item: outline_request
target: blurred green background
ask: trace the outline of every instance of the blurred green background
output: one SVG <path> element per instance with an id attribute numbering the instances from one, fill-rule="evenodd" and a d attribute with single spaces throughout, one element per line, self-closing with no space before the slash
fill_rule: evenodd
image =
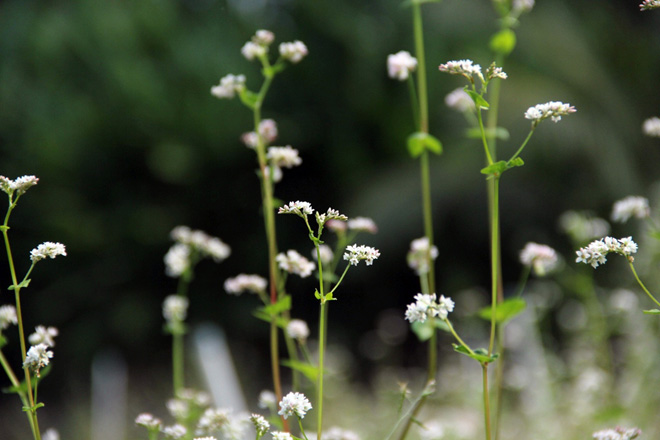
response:
<path id="1" fill-rule="evenodd" d="M 41 182 L 22 199 L 11 220 L 11 242 L 21 271 L 28 269 L 28 251 L 45 240 L 65 242 L 69 256 L 39 264 L 23 297 L 28 329 L 40 323 L 60 327 L 52 373 L 39 392 L 47 404 L 43 419 L 61 428 L 64 438 L 86 429 L 90 363 L 96 352 L 114 347 L 128 360 L 131 389 L 150 389 L 169 374 L 169 340 L 162 332 L 160 301 L 177 286 L 165 276 L 162 258 L 170 245 L 168 233 L 181 223 L 220 237 L 232 247 L 232 257 L 220 265 L 201 263 L 192 290 L 191 323 L 211 320 L 223 326 L 240 357 L 265 356 L 266 326 L 249 316 L 255 301 L 226 296 L 221 283 L 240 272 L 266 274 L 266 253 L 254 154 L 239 142 L 240 133 L 251 130 L 251 114 L 237 101 L 218 101 L 208 90 L 226 73 L 244 73 L 251 90 L 260 86 L 259 68 L 241 57 L 240 48 L 258 29 L 272 29 L 278 42 L 300 39 L 309 47 L 309 57 L 277 77 L 262 114 L 279 122 L 279 144 L 299 148 L 304 166 L 286 172 L 275 194 L 282 200 L 305 200 L 323 211 L 329 205 L 350 216 L 371 216 L 381 228 L 377 236 L 363 238 L 383 253 L 373 268 L 353 270 L 331 313 L 331 336 L 360 356 L 359 335 L 373 328 L 380 310 L 403 309 L 418 289 L 414 275 L 404 264 L 409 241 L 422 235 L 418 163 L 408 157 L 404 139 L 413 131 L 407 86 L 386 77 L 386 55 L 402 50 L 413 51 L 410 12 L 396 0 L 265 0 L 9 1 L 0 2 L 0 174 L 11 178 L 34 173 Z M 513 153 L 530 128 L 522 113 L 530 106 L 552 100 L 571 102 L 579 111 L 557 124 L 542 123 L 523 155 L 526 165 L 507 174 L 502 183 L 502 224 L 505 283 L 515 283 L 520 272 L 516 254 L 528 240 L 555 246 L 571 264 L 573 250 L 556 228 L 557 216 L 568 209 L 588 209 L 607 217 L 612 202 L 629 194 L 647 195 L 658 174 L 660 141 L 642 136 L 642 120 L 660 113 L 660 13 L 638 11 L 638 1 L 539 0 L 517 29 L 518 45 L 503 67 L 510 77 L 503 83 L 500 124 L 510 130 L 512 140 L 498 144 L 502 157 Z M 464 119 L 444 106 L 445 94 L 464 85 L 460 78 L 437 73 L 439 63 L 468 57 L 485 67 L 493 58 L 486 43 L 499 26 L 489 0 L 448 0 L 424 6 L 430 94 L 431 132 L 443 141 L 446 152 L 432 160 L 435 232 L 441 255 L 438 261 L 439 292 L 447 294 L 489 283 L 486 200 L 480 143 L 466 139 Z M 296 248 L 306 255 L 309 242 L 300 223 L 291 218 L 278 218 L 280 249 Z M 298 316 L 316 322 L 311 280 L 293 281 Z M 0 397 L 0 427 L 21 415 L 16 397 Z M 256 363 L 245 374 L 265 374 L 263 381 L 247 385 L 251 394 L 268 385 L 267 366 Z M 168 383 L 140 404 L 162 405 Z M 368 380 L 371 363 L 362 358 L 357 379 Z M 20 362 L 15 341 L 5 350 L 16 366 Z M 423 351 L 413 348 L 409 364 L 423 364 Z M 10 285 L 8 271 L 2 270 L 0 285 Z M 0 304 L 13 302 L 5 291 Z"/>

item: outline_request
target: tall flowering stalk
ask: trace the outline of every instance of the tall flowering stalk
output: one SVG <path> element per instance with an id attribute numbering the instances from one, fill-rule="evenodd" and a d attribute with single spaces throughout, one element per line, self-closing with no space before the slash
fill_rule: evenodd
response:
<path id="1" fill-rule="evenodd" d="M 257 93 L 251 92 L 246 88 L 244 75 L 228 75 L 222 78 L 219 84 L 211 89 L 211 93 L 218 98 L 232 98 L 237 94 L 243 104 L 251 110 L 253 115 L 254 131 L 243 135 L 244 144 L 256 151 L 261 186 L 262 204 L 268 247 L 269 285 L 269 294 L 271 305 L 278 303 L 285 295 L 278 270 L 276 258 L 278 254 L 274 216 L 274 183 L 279 180 L 282 166 L 290 167 L 300 164 L 297 152 L 289 147 L 285 150 L 266 149 L 275 138 L 277 133 L 275 121 L 262 119 L 262 108 L 267 94 L 276 75 L 286 67 L 287 62 L 298 63 L 307 55 L 308 51 L 304 43 L 297 41 L 279 44 L 279 57 L 272 65 L 267 55 L 274 40 L 274 34 L 266 30 L 259 30 L 243 47 L 241 52 L 248 61 L 257 60 L 261 63 L 264 80 Z M 271 367 L 275 393 L 278 399 L 282 398 L 277 326 L 277 314 L 272 313 L 270 321 L 270 337 Z"/>
<path id="2" fill-rule="evenodd" d="M 38 326 L 36 333 L 30 336 L 29 342 L 33 345 L 27 350 L 20 293 L 23 288 L 27 288 L 31 281 L 29 277 L 37 263 L 47 258 L 53 259 L 61 255 L 66 257 L 66 249 L 62 243 L 44 242 L 31 251 L 30 256 L 31 264 L 23 279 L 19 282 L 8 235 L 9 227 L 9 219 L 21 196 L 30 188 L 38 183 L 39 179 L 34 176 L 25 176 L 12 180 L 0 175 L 0 189 L 8 195 L 8 208 L 3 223 L 0 227 L 4 240 L 12 283 L 8 290 L 14 290 L 15 300 L 15 307 L 7 306 L 0 307 L 0 349 L 7 343 L 2 333 L 2 329 L 7 328 L 9 324 L 17 324 L 22 360 L 23 358 L 24 385 L 20 383 L 18 377 L 14 372 L 4 355 L 0 351 L 0 363 L 11 382 L 13 387 L 13 391 L 17 393 L 23 404 L 23 409 L 27 416 L 32 433 L 35 440 L 42 440 L 36 411 L 44 404 L 37 401 L 37 389 L 40 378 L 41 369 L 48 366 L 54 353 L 48 349 L 54 345 L 53 337 L 57 335 L 57 328 Z"/>
<path id="3" fill-rule="evenodd" d="M 349 269 L 353 266 L 357 266 L 361 260 L 369 266 L 380 256 L 380 252 L 372 247 L 356 244 L 347 246 L 342 258 L 348 262 L 342 274 L 332 288 L 328 290 L 328 285 L 324 282 L 323 269 L 323 260 L 321 248 L 323 244 L 321 238 L 325 225 L 330 222 L 343 222 L 349 220 L 346 216 L 331 208 L 322 214 L 314 210 L 308 202 L 296 201 L 285 205 L 278 210 L 279 214 L 293 214 L 301 217 L 304 221 L 308 231 L 308 235 L 315 247 L 319 279 L 319 286 L 314 295 L 320 301 L 318 345 L 319 343 L 317 390 L 317 439 L 321 440 L 322 435 L 323 413 L 324 360 L 327 337 L 327 303 L 336 299 L 334 293 L 343 280 Z M 308 216 L 314 215 L 317 226 L 316 230 L 312 229 Z"/>
<path id="4" fill-rule="evenodd" d="M 483 375 L 483 387 L 484 421 L 487 440 L 491 440 L 492 432 L 488 376 L 488 366 L 496 359 L 495 346 L 498 325 L 498 321 L 502 322 L 503 318 L 497 314 L 501 279 L 500 262 L 500 243 L 499 182 L 502 174 L 512 168 L 525 165 L 520 156 L 539 124 L 546 119 L 550 119 L 554 122 L 558 122 L 562 117 L 575 112 L 575 108 L 569 104 L 554 101 L 530 107 L 523 116 L 531 122 L 531 128 L 529 133 L 515 153 L 507 161 L 499 160 L 490 145 L 491 140 L 487 133 L 482 116 L 482 111 L 490 108 L 490 104 L 485 98 L 489 84 L 492 80 L 499 79 L 503 80 L 507 78 L 507 74 L 493 62 L 486 71 L 482 72 L 481 66 L 470 60 L 450 61 L 439 66 L 439 71 L 464 77 L 469 82 L 465 91 L 474 102 L 479 130 L 487 165 L 481 171 L 491 183 L 490 229 L 491 281 L 490 334 L 486 358 L 471 356 L 481 363 Z"/>

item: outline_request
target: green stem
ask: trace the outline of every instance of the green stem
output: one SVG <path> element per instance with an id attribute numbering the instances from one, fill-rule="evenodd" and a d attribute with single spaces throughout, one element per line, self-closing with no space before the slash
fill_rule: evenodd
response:
<path id="1" fill-rule="evenodd" d="M 418 81 L 419 116 L 419 132 L 428 133 L 428 103 L 427 88 L 426 67 L 424 46 L 423 33 L 423 24 L 421 10 L 421 5 L 414 1 L 412 6 L 413 14 L 413 22 L 416 56 L 418 63 L 417 75 Z"/>
<path id="2" fill-rule="evenodd" d="M 415 127 L 420 127 L 419 104 L 414 79 L 412 75 L 409 75 L 407 82 L 408 83 L 411 102 L 414 123 Z"/>
<path id="3" fill-rule="evenodd" d="M 183 333 L 177 332 L 172 335 L 172 351 L 173 373 L 173 385 L 174 395 L 177 396 L 184 387 L 184 346 Z"/>
<path id="4" fill-rule="evenodd" d="M 503 393 L 503 389 L 504 357 L 505 353 L 504 340 L 504 335 L 502 326 L 497 327 L 497 333 L 498 361 L 496 365 L 495 380 L 495 405 L 494 427 L 493 431 L 496 440 L 499 438 L 499 429 L 502 415 Z"/>
<path id="5" fill-rule="evenodd" d="M 427 150 L 425 150 L 420 157 L 421 178 L 423 206 L 424 224 L 425 235 L 429 243 L 427 259 L 429 267 L 428 276 L 428 287 L 430 293 L 435 293 L 435 279 L 434 262 L 430 255 L 432 247 L 434 243 L 433 229 L 431 191 L 429 164 L 429 154 Z"/>
<path id="6" fill-rule="evenodd" d="M 13 387 L 16 389 L 23 406 L 27 407 L 29 403 L 25 392 L 20 390 L 20 382 L 8 362 L 2 351 L 0 351 L 0 363 L 5 371 Z M 29 413 L 25 415 L 27 415 L 30 426 L 34 436 L 36 437 L 34 424 L 32 418 Z"/>
<path id="7" fill-rule="evenodd" d="M 483 397 L 485 426 L 486 440 L 491 440 L 490 412 L 489 392 L 488 387 L 488 363 L 482 364 L 483 380 Z"/>
<path id="8" fill-rule="evenodd" d="M 516 152 L 509 160 L 509 162 L 514 160 L 514 159 L 518 157 L 525 147 L 533 134 L 535 130 L 535 127 L 533 127 L 522 144 Z"/>
<path id="9" fill-rule="evenodd" d="M 469 345 L 464 342 L 456 332 L 453 327 L 450 321 L 446 318 L 442 319 L 447 325 L 450 331 L 450 332 L 459 343 L 466 348 L 471 355 L 475 355 L 474 351 L 473 351 Z"/>
<path id="10" fill-rule="evenodd" d="M 496 313 L 498 298 L 499 274 L 499 177 L 493 177 L 493 195 L 491 215 L 491 304 L 491 324 L 489 348 L 488 352 L 489 356 L 492 354 L 495 340 L 496 324 Z"/>
<path id="11" fill-rule="evenodd" d="M 324 367 L 324 355 L 326 339 L 326 317 L 325 308 L 327 303 L 322 295 L 320 306 L 319 340 L 318 384 L 317 389 L 317 440 L 321 440 L 322 434 L 323 408 L 323 389 Z"/>
<path id="12" fill-rule="evenodd" d="M 437 365 L 437 331 L 434 330 L 430 339 L 428 343 L 428 362 L 427 383 L 435 380 Z"/>
<path id="13" fill-rule="evenodd" d="M 300 430 L 302 435 L 305 440 L 309 440 L 308 439 L 306 435 L 302 424 L 301 419 L 300 417 L 297 417 Z"/>
<path id="14" fill-rule="evenodd" d="M 649 297 L 656 305 L 660 306 L 660 302 L 654 297 L 642 282 L 638 276 L 632 262 L 629 261 L 629 265 L 632 271 L 635 278 L 644 291 Z"/>
<path id="15" fill-rule="evenodd" d="M 476 112 L 480 130 L 482 142 L 487 160 L 488 165 L 493 165 L 494 161 L 491 154 L 486 137 L 486 133 L 484 128 L 483 119 L 481 113 L 481 109 L 478 107 Z"/>

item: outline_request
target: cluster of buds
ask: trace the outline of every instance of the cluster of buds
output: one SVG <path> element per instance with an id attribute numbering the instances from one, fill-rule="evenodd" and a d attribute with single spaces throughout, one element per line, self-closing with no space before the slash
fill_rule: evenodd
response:
<path id="1" fill-rule="evenodd" d="M 634 260 L 632 254 L 637 252 L 638 248 L 637 244 L 629 237 L 618 239 L 609 236 L 602 239 L 594 241 L 587 246 L 576 251 L 577 257 L 576 262 L 588 264 L 595 268 L 607 261 L 606 257 L 608 253 L 613 252 L 626 257 L 631 262 Z"/>
<path id="2" fill-rule="evenodd" d="M 415 295 L 415 302 L 408 305 L 405 314 L 405 319 L 412 323 L 419 322 L 423 323 L 430 318 L 437 317 L 441 319 L 447 319 L 448 313 L 452 312 L 454 308 L 454 302 L 448 297 L 441 295 L 438 301 L 436 294 L 420 294 L 422 293 Z"/>
<path id="3" fill-rule="evenodd" d="M 576 112 L 575 106 L 557 101 L 550 101 L 550 102 L 539 104 L 533 107 L 529 107 L 527 111 L 525 112 L 524 117 L 532 121 L 532 127 L 535 128 L 542 120 L 549 118 L 555 123 L 561 120 L 561 117 Z"/>
<path id="4" fill-rule="evenodd" d="M 208 257 L 212 258 L 216 262 L 221 262 L 229 256 L 231 251 L 230 247 L 217 237 L 213 237 L 200 230 L 192 230 L 186 226 L 177 226 L 172 231 L 170 235 L 176 243 L 169 249 L 164 258 L 167 275 L 176 278 L 181 276 L 185 273 L 201 259 Z"/>

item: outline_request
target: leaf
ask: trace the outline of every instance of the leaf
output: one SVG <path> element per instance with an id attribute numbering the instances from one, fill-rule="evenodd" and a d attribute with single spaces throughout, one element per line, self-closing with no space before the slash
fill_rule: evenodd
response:
<path id="1" fill-rule="evenodd" d="M 263 311 L 263 307 L 258 309 L 253 312 L 253 316 L 257 318 L 266 322 L 270 323 L 273 318 L 271 315 Z M 275 317 L 275 324 L 280 328 L 286 328 L 288 322 L 284 318 L 280 317 Z"/>
<path id="2" fill-rule="evenodd" d="M 492 164 L 482 169 L 481 172 L 482 174 L 491 175 L 497 176 L 502 174 L 502 172 L 506 171 L 507 167 L 507 163 L 504 161 L 499 161 L 497 162 Z"/>
<path id="3" fill-rule="evenodd" d="M 262 311 L 269 315 L 273 316 L 277 316 L 282 312 L 287 311 L 291 309 L 291 295 L 283 295 L 276 303 L 270 304 L 261 308 Z"/>
<path id="4" fill-rule="evenodd" d="M 503 301 L 497 305 L 495 319 L 498 324 L 501 324 L 511 319 L 523 311 L 526 307 L 526 303 L 524 299 L 518 298 L 510 298 Z M 491 321 L 491 307 L 489 306 L 481 309 L 478 314 L 482 318 L 488 321 Z"/>
<path id="5" fill-rule="evenodd" d="M 424 322 L 415 321 L 411 325 L 411 329 L 416 335 L 420 341 L 425 341 L 429 340 L 433 336 L 435 329 L 433 325 L 429 319 Z"/>
<path id="6" fill-rule="evenodd" d="M 524 161 L 519 157 L 516 158 L 507 162 L 507 169 L 509 169 L 515 167 L 519 167 L 524 165 Z"/>
<path id="7" fill-rule="evenodd" d="M 443 0 L 406 0 L 401 3 L 401 7 L 409 7 L 415 4 L 419 4 L 419 5 L 427 3 L 439 3 Z"/>
<path id="8" fill-rule="evenodd" d="M 480 348 L 474 350 L 471 354 L 465 345 L 453 344 L 454 350 L 476 360 L 482 364 L 494 362 L 497 359 L 499 355 L 495 353 L 489 356 L 486 349 Z"/>
<path id="9" fill-rule="evenodd" d="M 22 289 L 23 288 L 27 288 L 29 285 L 31 281 L 31 279 L 26 279 L 17 285 L 18 286 L 13 285 L 9 287 L 8 286 L 8 290 L 16 290 L 16 288 Z"/>
<path id="10" fill-rule="evenodd" d="M 516 43 L 516 37 L 515 33 L 510 29 L 503 29 L 492 36 L 489 43 L 491 50 L 496 53 L 501 54 L 505 56 L 511 53 L 515 47 Z"/>
<path id="11" fill-rule="evenodd" d="M 486 109 L 490 107 L 489 103 L 478 93 L 472 90 L 465 88 L 465 92 L 471 97 L 477 108 Z"/>
<path id="12" fill-rule="evenodd" d="M 239 93 L 239 96 L 242 102 L 247 106 L 252 109 L 254 109 L 258 99 L 258 95 L 250 90 L 244 89 L 243 91 Z"/>
<path id="13" fill-rule="evenodd" d="M 329 301 L 336 300 L 338 299 L 334 298 L 332 292 L 331 292 L 325 295 L 325 301 Z"/>
<path id="14" fill-rule="evenodd" d="M 303 362 L 289 359 L 281 360 L 282 365 L 290 368 L 301 373 L 313 383 L 316 384 L 318 378 L 319 368 L 308 363 Z"/>
<path id="15" fill-rule="evenodd" d="M 486 138 L 489 139 L 496 138 L 496 139 L 505 141 L 509 139 L 510 137 L 508 130 L 502 127 L 498 127 L 493 130 L 486 128 L 485 131 Z M 481 133 L 481 129 L 477 127 L 473 127 L 466 130 L 466 137 L 472 139 L 481 139 L 482 135 Z"/>
<path id="16" fill-rule="evenodd" d="M 442 144 L 438 139 L 428 133 L 420 132 L 415 132 L 408 137 L 407 141 L 407 145 L 409 153 L 413 158 L 417 158 L 425 151 L 429 151 L 439 155 L 442 153 Z"/>
<path id="17" fill-rule="evenodd" d="M 643 312 L 644 314 L 655 315 L 660 315 L 660 310 L 656 309 L 653 309 L 649 310 L 644 310 Z"/>

